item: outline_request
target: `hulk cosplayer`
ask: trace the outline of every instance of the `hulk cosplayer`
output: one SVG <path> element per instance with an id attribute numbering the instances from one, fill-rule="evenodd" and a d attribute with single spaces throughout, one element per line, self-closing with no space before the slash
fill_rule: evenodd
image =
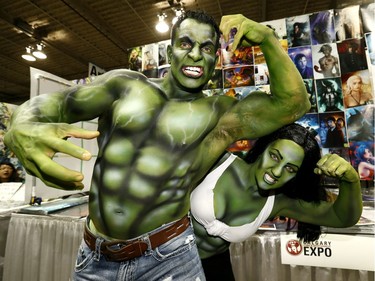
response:
<path id="1" fill-rule="evenodd" d="M 195 243 L 195 239 L 188 215 L 190 193 L 219 158 L 230 144 L 240 139 L 260 137 L 298 119 L 306 113 L 310 106 L 304 84 L 296 68 L 270 29 L 240 15 L 224 16 L 220 27 L 226 41 L 231 29 L 237 29 L 232 48 L 242 45 L 260 44 L 266 58 L 271 78 L 271 95 L 255 92 L 241 101 L 225 96 L 204 97 L 202 90 L 213 74 L 218 57 L 220 30 L 210 17 L 201 12 L 187 11 L 174 26 L 171 35 L 172 45 L 168 47 L 168 54 L 171 65 L 168 76 L 159 80 L 150 80 L 140 73 L 127 70 L 114 70 L 102 75 L 90 85 L 73 87 L 66 90 L 36 97 L 21 105 L 13 115 L 9 132 L 5 135 L 5 142 L 16 154 L 28 172 L 36 176 L 49 186 L 67 190 L 82 189 L 83 174 L 58 165 L 51 159 L 58 151 L 86 161 L 91 157 L 89 152 L 66 141 L 70 137 L 89 139 L 97 137 L 99 152 L 95 166 L 90 190 L 89 215 L 83 241 L 79 251 L 73 280 L 129 280 L 205 280 Z M 79 121 L 92 119 L 98 117 L 98 131 L 88 131 L 69 124 Z"/>

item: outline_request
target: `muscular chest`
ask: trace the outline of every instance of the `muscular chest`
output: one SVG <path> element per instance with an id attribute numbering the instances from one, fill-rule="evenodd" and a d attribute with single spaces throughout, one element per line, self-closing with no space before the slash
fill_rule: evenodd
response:
<path id="1" fill-rule="evenodd" d="M 206 99 L 201 99 L 193 101 L 179 101 L 167 100 L 161 91 L 143 83 L 137 83 L 141 85 L 134 85 L 130 91 L 114 104 L 111 119 L 112 124 L 115 131 L 121 131 L 128 135 L 147 132 L 148 137 L 161 142 L 170 146 L 188 145 L 204 138 L 212 129 L 216 124 L 220 116 L 214 100 Z"/>
<path id="2" fill-rule="evenodd" d="M 110 120 L 106 120 L 112 123 L 113 128 L 116 130 L 122 131 L 126 133 L 135 133 L 147 130 L 154 124 L 159 113 L 167 102 L 161 91 L 150 84 L 145 83 L 141 81 L 134 81 L 120 99 L 114 103 Z"/>
<path id="3" fill-rule="evenodd" d="M 159 139 L 172 146 L 183 146 L 192 144 L 199 140 L 202 140 L 212 129 L 216 125 L 218 118 L 218 112 L 215 111 L 214 107 L 208 103 L 199 101 L 187 102 L 174 102 L 172 101 L 165 105 L 157 120 L 154 132 Z"/>

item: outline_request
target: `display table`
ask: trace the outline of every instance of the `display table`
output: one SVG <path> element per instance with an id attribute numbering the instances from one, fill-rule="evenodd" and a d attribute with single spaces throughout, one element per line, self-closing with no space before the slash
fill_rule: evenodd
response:
<path id="1" fill-rule="evenodd" d="M 75 217 L 63 214 L 44 216 L 19 214 L 15 213 L 11 215 L 6 246 L 3 281 L 67 281 L 71 276 L 78 248 L 80 244 L 84 227 L 84 219 L 79 216 Z M 232 244 L 230 249 L 236 281 L 298 281 L 302 280 L 307 281 L 374 281 L 374 271 L 365 271 L 329 268 L 304 266 L 281 265 L 280 252 L 280 232 L 267 231 L 259 232 L 244 242 Z M 365 252 L 363 258 L 367 258 Z M 374 249 L 369 247 L 369 251 Z"/>
<path id="2" fill-rule="evenodd" d="M 8 229 L 11 215 L 6 213 L 0 215 L 0 280 L 2 280 L 3 272 L 5 257 L 5 250 L 6 246 Z"/>
<path id="3" fill-rule="evenodd" d="M 9 225 L 5 256 L 3 280 L 12 281 L 66 281 L 70 280 L 77 253 L 78 248 L 81 242 L 84 228 L 84 219 L 71 217 L 55 216 L 46 216 L 30 215 L 12 214 Z"/>

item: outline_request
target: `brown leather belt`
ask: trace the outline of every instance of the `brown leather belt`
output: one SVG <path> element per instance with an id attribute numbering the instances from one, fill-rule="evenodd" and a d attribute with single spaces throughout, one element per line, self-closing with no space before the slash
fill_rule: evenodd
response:
<path id="1" fill-rule="evenodd" d="M 140 239 L 134 239 L 132 240 L 117 240 L 105 241 L 101 243 L 100 249 L 101 253 L 105 256 L 107 260 L 112 261 L 126 261 L 143 255 L 148 248 L 148 244 L 144 241 Z M 179 235 L 187 229 L 190 224 L 190 220 L 187 214 L 181 219 L 170 225 L 164 228 L 159 231 L 153 233 L 148 236 L 152 249 L 153 249 L 161 245 L 175 237 Z M 96 251 L 96 241 L 97 237 L 91 233 L 86 223 L 84 234 L 84 240 L 88 246 L 92 251 Z M 119 250 L 111 248 L 113 246 L 120 246 Z"/>

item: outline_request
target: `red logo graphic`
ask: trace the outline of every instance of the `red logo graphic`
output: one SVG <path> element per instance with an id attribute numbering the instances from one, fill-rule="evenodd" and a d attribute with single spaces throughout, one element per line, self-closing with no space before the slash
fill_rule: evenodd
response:
<path id="1" fill-rule="evenodd" d="M 289 254 L 294 255 L 299 255 L 302 251 L 302 247 L 301 243 L 297 240 L 289 240 L 286 245 L 286 249 Z"/>

